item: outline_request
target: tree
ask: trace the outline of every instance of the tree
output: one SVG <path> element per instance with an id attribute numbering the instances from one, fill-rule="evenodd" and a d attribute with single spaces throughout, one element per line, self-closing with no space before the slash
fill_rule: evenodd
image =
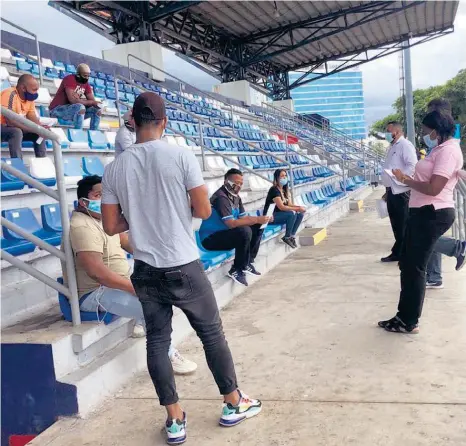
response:
<path id="1" fill-rule="evenodd" d="M 413 100 L 416 147 L 421 148 L 424 144 L 422 138 L 422 120 L 427 111 L 427 105 L 432 99 L 443 98 L 449 100 L 452 106 L 452 114 L 455 121 L 460 124 L 461 134 L 461 145 L 464 153 L 466 154 L 466 69 L 463 69 L 453 78 L 448 81 L 443 85 L 435 86 L 424 89 L 418 89 L 413 92 Z M 371 128 L 371 133 L 378 132 L 385 132 L 387 122 L 394 120 L 398 120 L 406 127 L 403 114 L 403 102 L 404 98 L 398 98 L 393 105 L 395 112 L 374 123 Z"/>

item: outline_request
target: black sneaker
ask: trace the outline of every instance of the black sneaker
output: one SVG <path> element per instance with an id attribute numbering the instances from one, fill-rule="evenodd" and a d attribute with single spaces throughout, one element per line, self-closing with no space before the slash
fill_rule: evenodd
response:
<path id="1" fill-rule="evenodd" d="M 433 282 L 427 281 L 426 284 L 426 289 L 443 289 L 444 287 L 443 283 L 441 281 Z"/>
<path id="2" fill-rule="evenodd" d="M 389 255 L 389 256 L 381 258 L 381 262 L 384 263 L 395 262 L 399 262 L 399 257 L 392 254 Z"/>
<path id="3" fill-rule="evenodd" d="M 242 271 L 246 274 L 257 276 L 259 276 L 262 274 L 256 270 L 253 264 L 254 263 L 249 263 L 246 267 L 244 271 Z"/>
<path id="4" fill-rule="evenodd" d="M 296 245 L 292 243 L 291 237 L 283 237 L 281 240 L 286 244 L 292 248 L 295 249 L 296 247 Z"/>
<path id="5" fill-rule="evenodd" d="M 462 244 L 462 250 L 461 254 L 457 257 L 457 263 L 455 268 L 457 272 L 458 271 L 461 270 L 466 263 L 466 241 L 463 241 Z"/>
<path id="6" fill-rule="evenodd" d="M 419 328 L 418 324 L 406 324 L 397 316 L 391 318 L 393 319 L 378 322 L 378 326 L 390 332 L 398 333 L 411 334 L 419 334 Z"/>
<path id="7" fill-rule="evenodd" d="M 296 242 L 296 238 L 294 237 L 290 237 L 291 240 L 294 246 L 294 248 L 298 248 L 298 246 Z"/>
<path id="8" fill-rule="evenodd" d="M 235 268 L 233 268 L 229 271 L 228 276 L 236 282 L 244 286 L 248 286 L 248 285 L 244 272 L 239 270 Z"/>

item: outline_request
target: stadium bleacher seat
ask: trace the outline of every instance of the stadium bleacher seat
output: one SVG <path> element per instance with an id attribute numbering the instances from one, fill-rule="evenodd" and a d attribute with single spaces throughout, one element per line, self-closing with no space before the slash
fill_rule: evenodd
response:
<path id="1" fill-rule="evenodd" d="M 73 149 L 85 149 L 83 150 L 89 149 L 89 144 L 88 135 L 86 130 L 78 129 L 68 129 L 68 138 L 70 142 L 70 148 Z"/>
<path id="2" fill-rule="evenodd" d="M 55 68 L 51 68 L 47 67 L 45 70 L 44 75 L 49 78 L 59 78 L 59 73 L 57 69 Z"/>
<path id="3" fill-rule="evenodd" d="M 209 269 L 221 264 L 224 261 L 232 254 L 228 251 L 209 251 L 204 248 L 201 243 L 199 233 L 198 231 L 195 231 L 195 235 L 196 241 L 200 254 L 200 259 L 203 264 L 205 269 Z"/>
<path id="4" fill-rule="evenodd" d="M 59 142 L 62 149 L 69 149 L 70 147 L 70 143 L 68 139 L 65 134 L 64 130 L 60 127 L 54 128 L 53 126 L 50 130 L 54 133 L 59 137 Z M 51 140 L 46 140 L 46 147 L 50 149 L 54 147 Z"/>
<path id="5" fill-rule="evenodd" d="M 85 174 L 81 167 L 81 159 L 74 157 L 67 157 L 63 158 L 65 182 L 69 185 L 76 185 L 78 181 L 82 179 Z"/>
<path id="6" fill-rule="evenodd" d="M 3 59 L 13 59 L 11 51 L 5 48 L 1 48 L 0 51 L 0 57 Z"/>
<path id="7" fill-rule="evenodd" d="M 53 232 L 47 231 L 39 224 L 31 209 L 27 208 L 17 208 L 19 209 L 2 210 L 2 216 L 6 219 L 14 223 L 23 229 L 41 239 L 55 246 L 61 244 L 61 235 Z M 21 236 L 5 227 L 3 227 L 3 234 L 5 239 L 10 240 L 24 240 Z"/>
<path id="8" fill-rule="evenodd" d="M 45 185 L 50 187 L 55 186 L 56 182 L 56 176 L 55 167 L 51 159 L 47 157 L 42 158 L 38 158 L 34 157 L 29 160 L 29 171 L 31 176 Z"/>
<path id="9" fill-rule="evenodd" d="M 31 73 L 32 69 L 32 64 L 29 63 L 24 60 L 16 60 L 16 67 L 17 71 L 19 71 Z"/>
<path id="10" fill-rule="evenodd" d="M 100 150 L 107 149 L 108 147 L 108 143 L 106 138 L 104 132 L 103 132 L 99 130 L 89 130 L 88 133 L 88 138 L 89 146 L 93 149 Z"/>
<path id="11" fill-rule="evenodd" d="M 75 74 L 76 72 L 76 66 L 72 64 L 65 64 L 65 71 L 69 74 Z"/>
<path id="12" fill-rule="evenodd" d="M 38 91 L 38 95 L 39 95 L 36 101 L 37 104 L 44 104 L 49 105 L 52 100 L 51 96 L 48 89 L 46 88 L 41 87 Z"/>
<path id="13" fill-rule="evenodd" d="M 25 184 L 24 182 L 20 180 L 16 177 L 12 175 L 8 172 L 2 169 L 1 170 L 1 191 L 3 192 L 17 190 L 21 190 L 24 188 Z"/>
<path id="14" fill-rule="evenodd" d="M 108 312 L 100 311 L 98 313 L 94 311 L 90 312 L 80 311 L 81 321 L 86 322 L 99 321 L 105 324 L 109 324 L 119 317 Z M 58 300 L 60 309 L 65 320 L 72 323 L 72 316 L 71 307 L 69 301 L 65 295 L 58 293 Z M 57 282 L 63 285 L 63 279 L 58 277 Z"/>
<path id="15" fill-rule="evenodd" d="M 41 215 L 42 225 L 45 230 L 54 233 L 61 234 L 62 230 L 62 225 L 61 221 L 60 208 L 59 204 L 48 204 L 44 205 L 41 205 Z"/>
<path id="16" fill-rule="evenodd" d="M 82 161 L 83 170 L 86 176 L 96 175 L 101 176 L 103 175 L 104 171 L 104 166 L 98 157 L 84 157 L 83 156 Z"/>
<path id="17" fill-rule="evenodd" d="M 63 71 L 65 70 L 65 66 L 63 62 L 59 61 L 54 61 L 54 66 L 57 70 L 58 71 Z"/>

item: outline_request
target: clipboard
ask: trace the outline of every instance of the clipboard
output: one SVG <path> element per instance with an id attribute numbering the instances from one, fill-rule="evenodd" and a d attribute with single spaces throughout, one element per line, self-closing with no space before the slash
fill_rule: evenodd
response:
<path id="1" fill-rule="evenodd" d="M 276 205 L 277 204 L 273 203 L 271 204 L 270 204 L 266 214 L 265 216 L 272 217 L 273 213 L 275 209 Z M 260 229 L 263 229 L 267 227 L 268 223 L 265 223 L 261 225 Z"/>

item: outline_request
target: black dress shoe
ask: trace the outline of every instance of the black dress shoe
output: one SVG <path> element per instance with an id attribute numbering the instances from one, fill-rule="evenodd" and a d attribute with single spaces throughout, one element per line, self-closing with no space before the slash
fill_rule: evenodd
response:
<path id="1" fill-rule="evenodd" d="M 389 255 L 389 256 L 381 258 L 381 262 L 384 263 L 395 262 L 399 262 L 399 257 L 395 256 L 392 254 Z"/>

